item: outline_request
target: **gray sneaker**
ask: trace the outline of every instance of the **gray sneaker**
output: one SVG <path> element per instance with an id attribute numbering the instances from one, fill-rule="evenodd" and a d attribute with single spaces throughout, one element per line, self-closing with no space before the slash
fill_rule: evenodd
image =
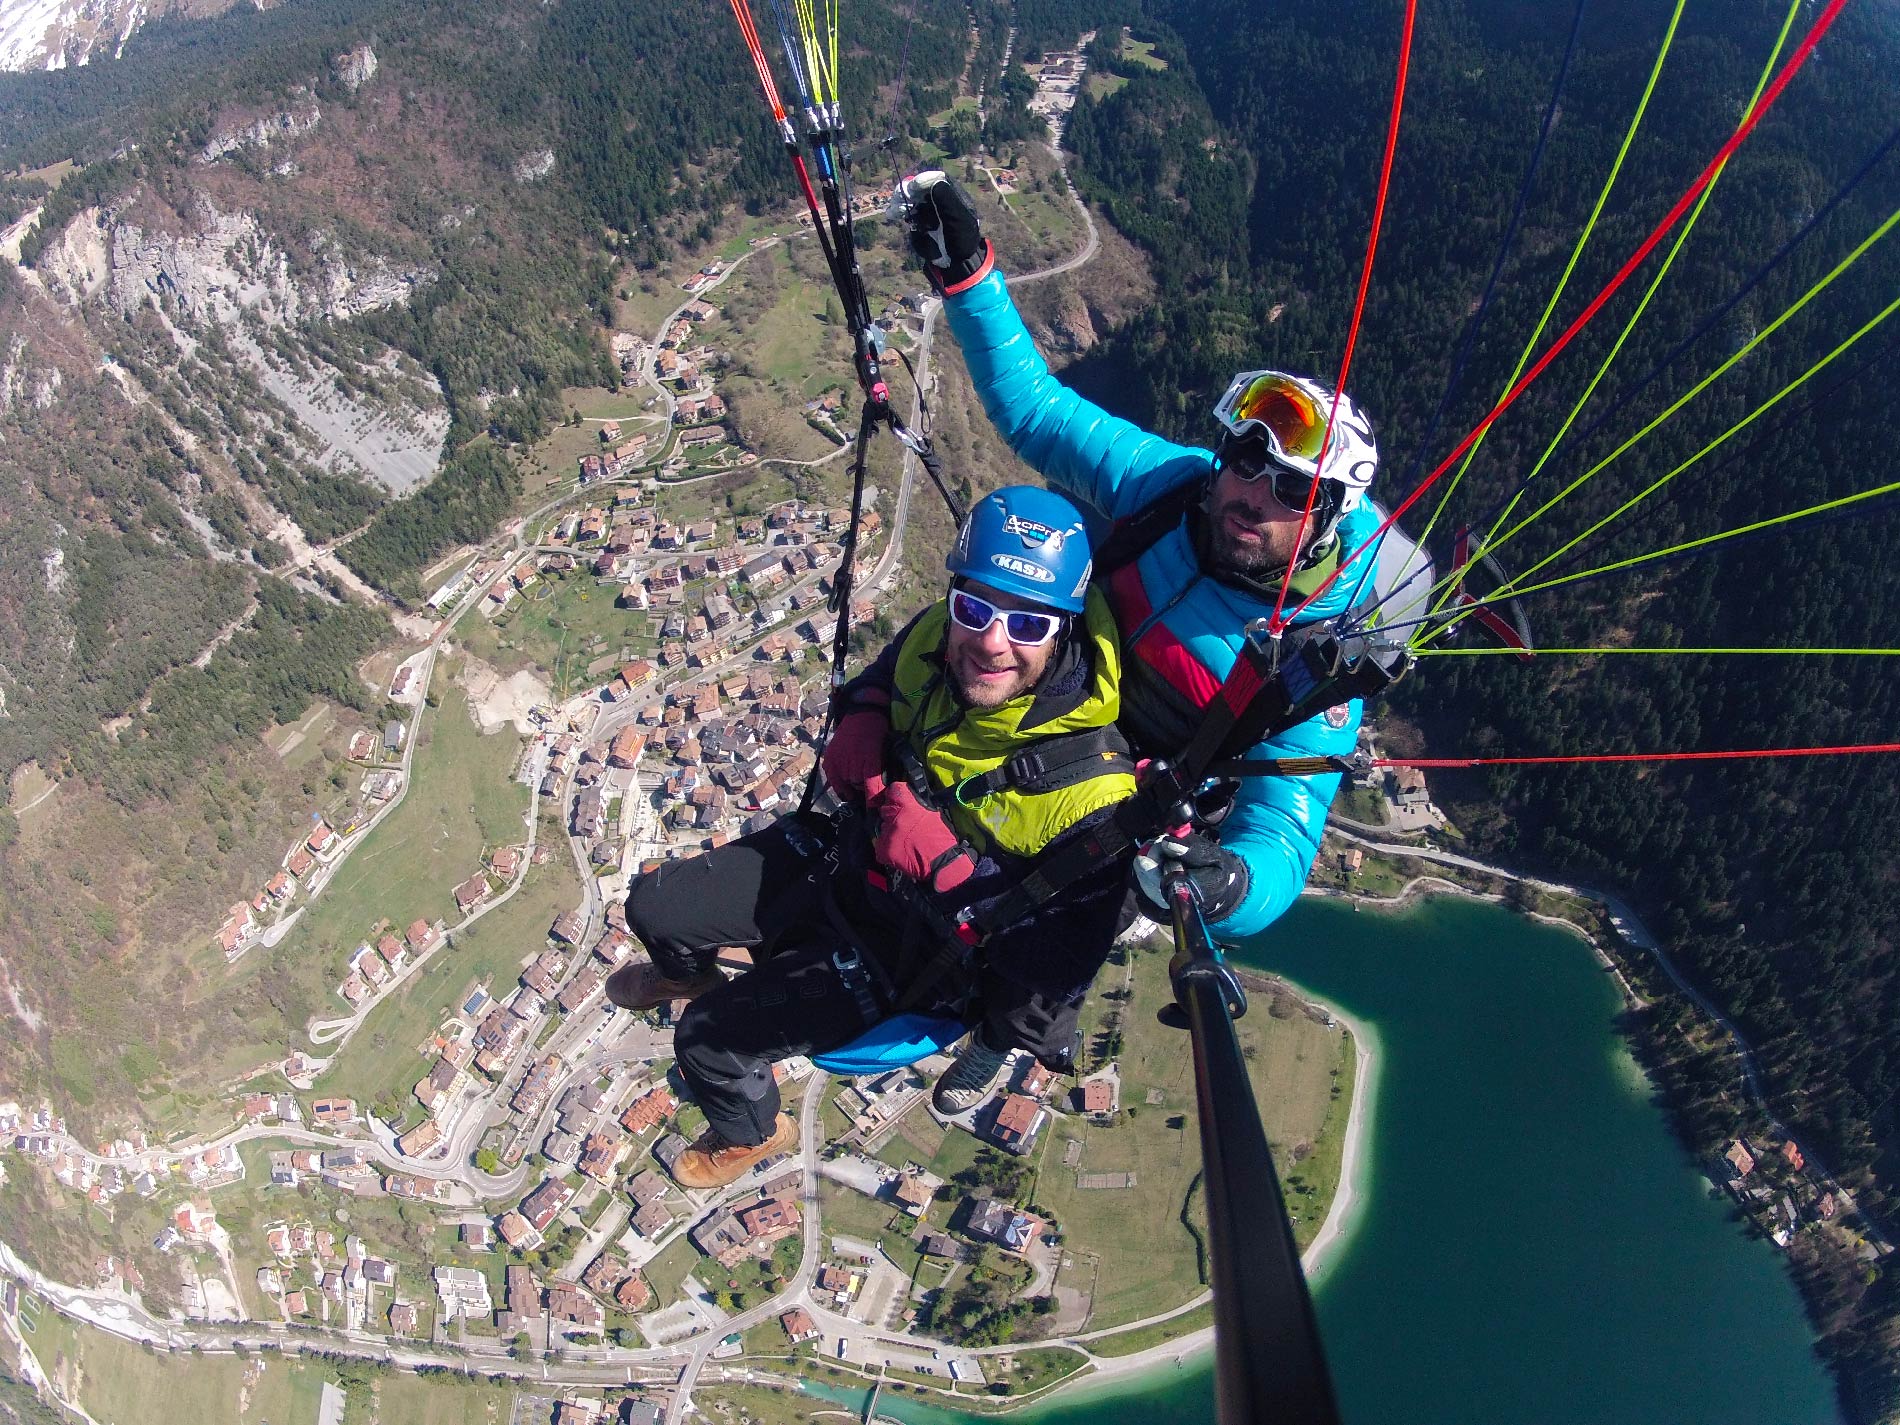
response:
<path id="1" fill-rule="evenodd" d="M 955 1117 L 968 1112 L 984 1101 L 994 1086 L 1008 1058 L 1008 1050 L 993 1050 L 981 1041 L 980 1031 L 972 1033 L 954 1064 L 940 1077 L 933 1094 L 933 1103 L 938 1113 L 946 1117 Z"/>

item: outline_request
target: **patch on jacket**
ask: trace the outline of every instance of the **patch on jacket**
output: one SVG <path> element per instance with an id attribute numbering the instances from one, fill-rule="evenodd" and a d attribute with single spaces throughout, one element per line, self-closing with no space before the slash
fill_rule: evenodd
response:
<path id="1" fill-rule="evenodd" d="M 1327 725 L 1335 730 L 1342 729 L 1347 725 L 1350 715 L 1350 704 L 1342 703 L 1327 708 L 1322 715 Z"/>

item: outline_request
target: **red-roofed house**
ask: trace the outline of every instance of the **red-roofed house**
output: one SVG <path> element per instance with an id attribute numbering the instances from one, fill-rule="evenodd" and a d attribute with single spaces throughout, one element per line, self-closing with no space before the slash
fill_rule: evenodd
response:
<path id="1" fill-rule="evenodd" d="M 993 1128 L 993 1136 L 1000 1145 L 1017 1154 L 1026 1154 L 1033 1148 L 1035 1140 L 1048 1115 L 1048 1111 L 1034 1099 L 1018 1094 L 1010 1094 L 1002 1101 Z"/>
<path id="2" fill-rule="evenodd" d="M 637 1134 L 662 1123 L 675 1112 L 677 1103 L 666 1086 L 660 1084 L 633 1102 L 620 1118 L 620 1124 L 630 1132 Z"/>
<path id="3" fill-rule="evenodd" d="M 640 1312 L 652 1303 L 652 1292 L 643 1278 L 636 1273 L 622 1281 L 614 1292 L 614 1299 L 623 1311 Z"/>
<path id="4" fill-rule="evenodd" d="M 486 877 L 478 871 L 466 881 L 455 888 L 454 894 L 459 910 L 465 915 L 484 900 L 489 893 Z"/>

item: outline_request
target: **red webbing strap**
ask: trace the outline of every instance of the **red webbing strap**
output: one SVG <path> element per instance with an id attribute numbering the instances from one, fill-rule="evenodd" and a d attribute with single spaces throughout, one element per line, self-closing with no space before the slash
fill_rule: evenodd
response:
<path id="1" fill-rule="evenodd" d="M 1599 763 L 1670 762 L 1760 759 L 1814 756 L 1900 753 L 1900 743 L 1729 750 L 1499 757 L 1444 758 L 1374 758 L 1369 762 L 1372 767 L 1399 767 L 1453 769 L 1493 766 L 1565 765 Z"/>

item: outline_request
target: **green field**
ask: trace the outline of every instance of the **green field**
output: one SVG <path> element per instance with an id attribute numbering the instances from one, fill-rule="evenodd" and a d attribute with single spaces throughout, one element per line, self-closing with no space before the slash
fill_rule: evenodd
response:
<path id="1" fill-rule="evenodd" d="M 1012 1393 L 1018 1395 L 1047 1387 L 1074 1374 L 1088 1365 L 1085 1359 L 1073 1350 L 1062 1347 L 1045 1347 L 1021 1350 L 1012 1354 L 1013 1369 L 1007 1373 L 995 1372 L 995 1357 L 984 1360 L 985 1370 L 990 1379 L 1006 1381 L 1011 1387 Z"/>
<path id="2" fill-rule="evenodd" d="M 246 1357 L 159 1353 L 44 1311 L 28 1342 L 45 1371 L 101 1425 L 316 1425 L 323 1383 L 337 1379 L 337 1369 L 322 1362 L 274 1352 L 255 1352 Z M 357 1365 L 349 1369 L 368 1383 L 349 1386 L 346 1420 L 381 1420 L 389 1425 L 509 1425 L 516 1389 L 445 1374 L 425 1377 Z"/>
<path id="3" fill-rule="evenodd" d="M 1118 1356 L 1131 1354 L 1192 1333 L 1211 1325 L 1213 1320 L 1211 1304 L 1206 1304 L 1163 1322 L 1098 1339 L 1091 1339 L 1085 1343 L 1090 1351 L 1099 1356 Z"/>
<path id="4" fill-rule="evenodd" d="M 1063 260 L 1079 250 L 1085 240 L 1081 219 L 1073 201 L 1058 179 L 1049 179 L 1041 188 L 1027 184 L 1001 200 L 1015 221 L 1009 234 L 1012 259 L 1023 267 L 1038 267 Z"/>
<path id="5" fill-rule="evenodd" d="M 1169 67 L 1166 61 L 1156 56 L 1154 43 L 1136 40 L 1124 33 L 1120 51 L 1122 59 L 1132 61 L 1154 70 L 1165 70 Z"/>
<path id="6" fill-rule="evenodd" d="M 1191 1183 L 1201 1168 L 1191 1066 L 1183 1033 L 1159 1025 L 1155 1014 L 1168 996 L 1164 953 L 1145 948 L 1136 954 L 1132 998 L 1122 1018 L 1122 1113 L 1110 1124 L 1097 1127 L 1075 1114 L 1054 1122 L 1042 1141 L 1034 1196 L 1063 1225 L 1066 1251 L 1076 1260 L 1071 1285 L 1096 1285 L 1090 1329 L 1138 1319 L 1177 1306 L 1201 1291 L 1194 1238 L 1180 1219 Z M 1301 1245 L 1315 1234 L 1337 1177 L 1339 1142 L 1351 1091 L 1351 1041 L 1262 992 L 1240 1026 L 1242 1044 L 1281 1172 L 1299 1180 L 1289 1191 Z M 1108 968 L 1091 999 L 1091 1039 L 1111 1006 L 1102 993 L 1120 985 L 1118 967 Z M 1079 1173 L 1133 1172 L 1137 1181 L 1132 1188 L 1079 1188 Z M 1063 1166 L 1067 1139 L 1080 1140 L 1083 1154 L 1076 1169 Z M 1144 1223 L 1142 1250 L 1130 1251 L 1126 1225 Z M 1163 1102 L 1149 1103 L 1150 1090 L 1158 1092 Z"/>
<path id="7" fill-rule="evenodd" d="M 927 124 L 933 129 L 942 127 L 955 113 L 968 111 L 973 112 L 978 108 L 978 102 L 974 95 L 965 95 L 958 98 L 948 107 L 928 117 Z"/>
<path id="8" fill-rule="evenodd" d="M 1349 784 L 1342 787 L 1339 802 L 1340 811 L 1346 816 L 1354 820 L 1373 825 L 1383 825 L 1387 819 L 1388 807 L 1384 794 L 1377 787 L 1363 787 Z"/>
<path id="9" fill-rule="evenodd" d="M 493 1386 L 484 1379 L 469 1379 L 453 1376 L 420 1377 L 404 1373 L 391 1373 L 379 1376 L 374 1390 L 378 1419 L 386 1425 L 480 1425 L 510 1425 L 517 1391 L 513 1386 Z"/>
<path id="10" fill-rule="evenodd" d="M 564 575 L 543 575 L 507 610 L 491 621 L 474 616 L 465 621 L 468 652 L 494 665 L 504 675 L 527 669 L 547 682 L 557 701 L 602 681 L 588 672 L 590 665 L 604 657 L 613 657 L 616 666 L 656 651 L 646 612 L 615 607 L 617 588 L 600 585 L 586 566 Z"/>
<path id="11" fill-rule="evenodd" d="M 827 1181 L 819 1185 L 827 1247 L 832 1234 L 842 1234 L 881 1245 L 882 1251 L 907 1274 L 914 1275 L 924 1257 L 909 1235 L 916 1225 L 916 1220 L 887 1203 L 871 1199 L 851 1189 Z"/>
<path id="12" fill-rule="evenodd" d="M 827 323 L 827 304 L 835 306 L 836 296 L 824 281 L 782 270 L 776 275 L 777 297 L 761 311 L 754 326 L 746 333 L 747 363 L 761 378 L 801 386 L 808 380 L 834 371 L 818 372 L 816 354 L 829 337 L 843 351 L 848 351 L 847 340 L 842 324 Z M 751 284 L 740 283 L 742 291 Z"/>
<path id="13" fill-rule="evenodd" d="M 317 1085 L 318 1092 L 350 1095 L 367 1106 L 392 1093 L 406 1098 L 429 1064 L 417 1051 L 447 1013 L 459 1007 L 464 989 L 473 982 L 487 980 L 504 990 L 524 959 L 544 946 L 551 921 L 579 901 L 575 870 L 566 855 L 559 855 L 544 865 L 531 868 L 521 889 L 508 902 L 480 919 L 470 931 L 455 936 L 452 948 L 435 952 L 420 974 L 412 975 L 400 990 L 381 1001 Z"/>
<path id="14" fill-rule="evenodd" d="M 324 1364 L 262 1352 L 251 1357 L 170 1355 L 148 1350 L 95 1329 L 73 1323 L 48 1311 L 41 1314 L 38 1328 L 27 1340 L 48 1375 L 100 1425 L 290 1425 L 315 1425 L 322 1383 L 334 1375 Z"/>
<path id="15" fill-rule="evenodd" d="M 647 459 L 657 457 L 669 432 L 663 405 L 650 387 L 642 386 L 612 393 L 600 387 L 567 388 L 562 393 L 563 410 L 581 415 L 581 424 L 559 424 L 531 448 L 519 463 L 524 479 L 524 497 L 528 504 L 538 504 L 550 486 L 578 478 L 578 457 L 608 448 L 598 437 L 604 420 L 617 420 L 622 426 L 622 440 L 640 434 L 648 435 Z M 651 339 L 650 329 L 642 337 Z M 679 300 L 688 300 L 682 291 Z"/>
<path id="16" fill-rule="evenodd" d="M 670 1304 L 680 1299 L 683 1293 L 683 1284 L 702 1257 L 685 1237 L 681 1235 L 640 1270 L 655 1293 L 656 1301 L 662 1305 Z"/>
<path id="17" fill-rule="evenodd" d="M 283 969 L 323 989 L 322 1009 L 342 1013 L 347 1006 L 330 991 L 343 976 L 348 957 L 381 923 L 403 928 L 417 918 L 459 920 L 452 889 L 480 867 L 483 851 L 524 840 L 521 816 L 529 793 L 510 780 L 521 746 L 512 732 L 483 736 L 469 715 L 465 698 L 452 682 L 457 664 L 439 659 L 430 683 L 440 706 L 421 712 L 408 793 L 343 864 L 286 939 L 271 953 L 253 951 L 246 961 Z"/>

